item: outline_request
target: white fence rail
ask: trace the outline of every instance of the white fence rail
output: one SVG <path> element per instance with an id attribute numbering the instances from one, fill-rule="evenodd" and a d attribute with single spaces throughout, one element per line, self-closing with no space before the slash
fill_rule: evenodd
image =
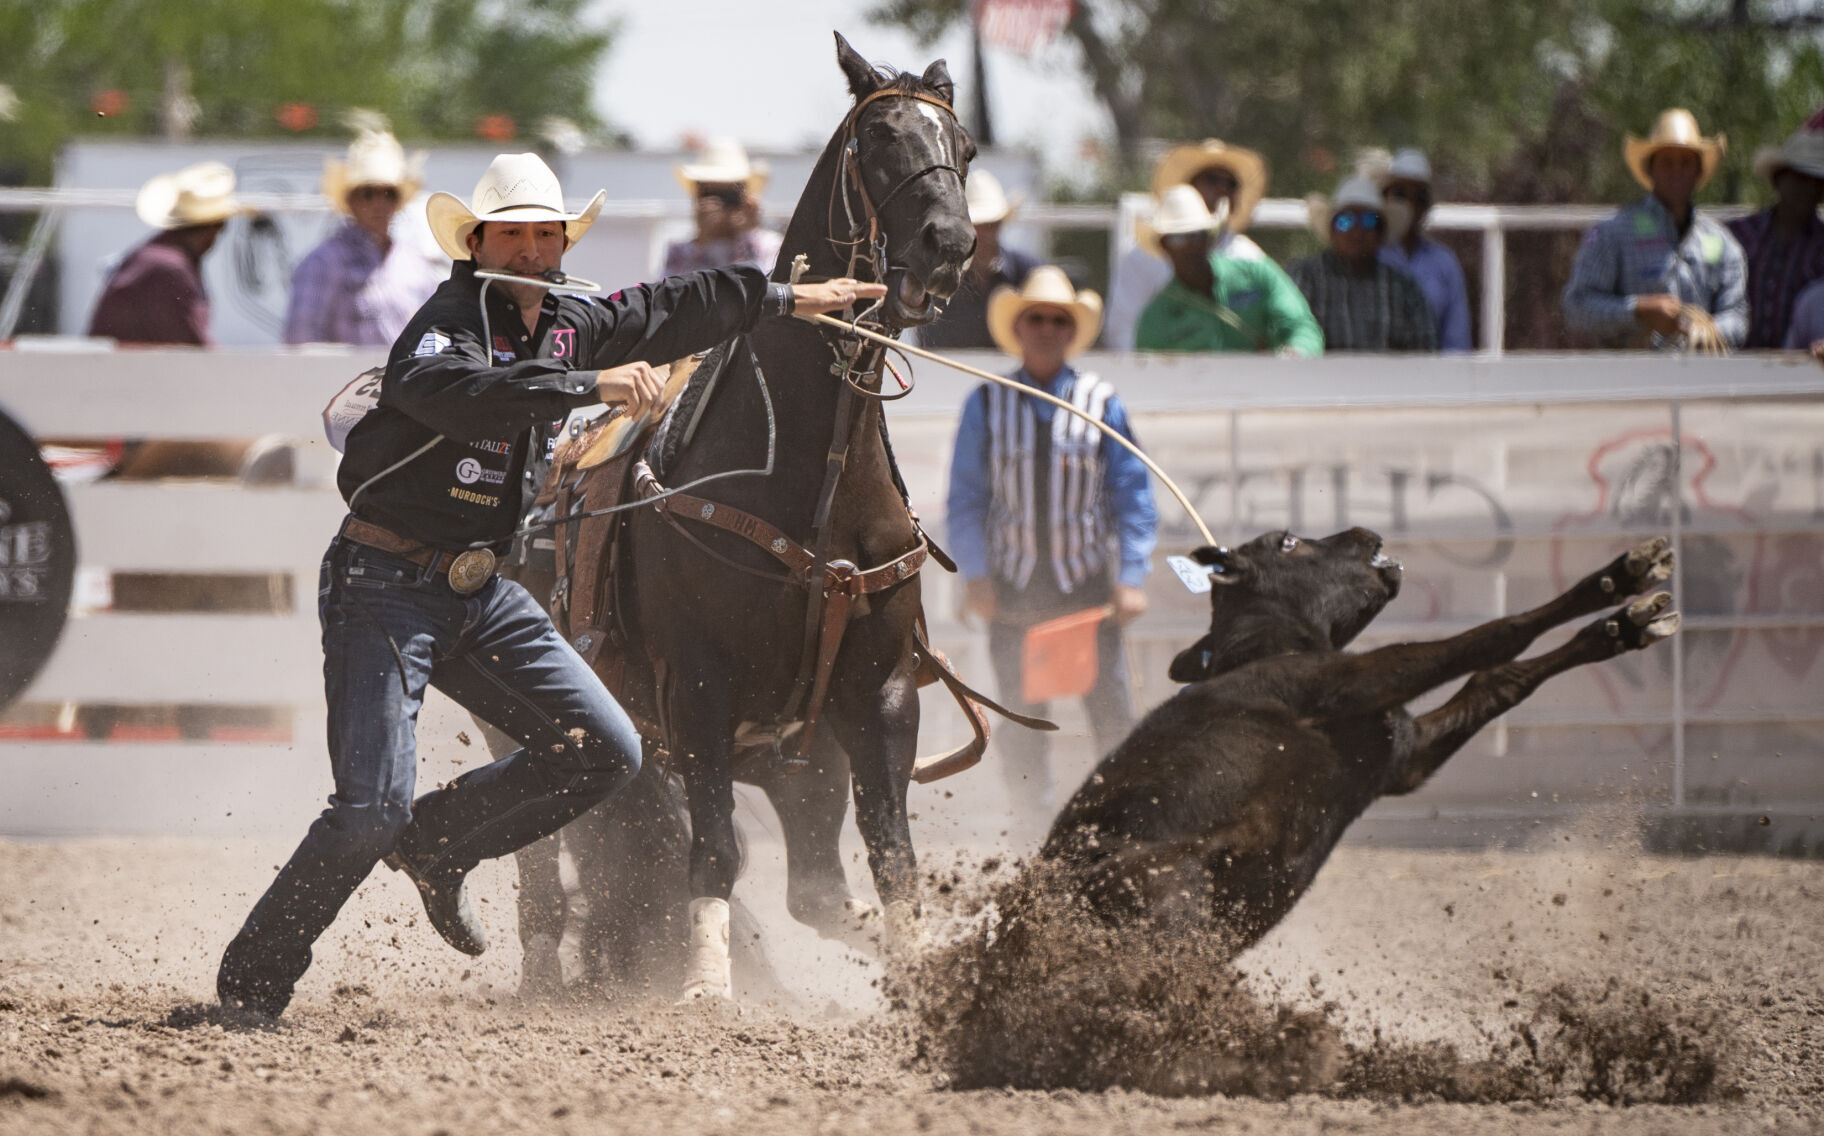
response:
<path id="1" fill-rule="evenodd" d="M 1771 817 L 1814 829 L 1824 805 L 1824 523 L 1824 373 L 1803 360 L 1603 355 L 1566 357 L 1273 359 L 1090 357 L 1085 365 L 1113 379 L 1134 410 L 1142 440 L 1184 485 L 1223 540 L 1283 526 L 1319 533 L 1356 522 L 1380 529 L 1409 567 L 1409 587 L 1373 634 L 1431 637 L 1537 602 L 1638 535 L 1672 530 L 1681 544 L 1680 601 L 1690 620 L 1670 649 L 1558 681 L 1477 740 L 1419 796 L 1378 808 L 1378 817 L 1458 816 L 1468 825 L 1606 800 L 1675 816 Z M 314 599 L 317 561 L 342 511 L 317 415 L 328 396 L 372 359 L 362 352 L 89 351 L 0 350 L 0 406 L 38 437 L 201 439 L 288 435 L 300 448 L 296 484 L 248 488 L 221 481 L 103 482 L 68 489 L 83 565 L 115 572 L 289 573 L 296 611 L 274 615 L 94 613 L 75 618 L 26 702 L 287 706 L 295 723 L 291 742 L 144 743 L 0 740 L 0 833 L 138 832 L 210 834 L 294 831 L 328 789 Z M 924 366 L 916 394 L 891 412 L 896 448 L 922 515 L 941 519 L 951 431 L 968 379 Z M 1143 702 L 1168 696 L 1164 660 L 1204 628 L 1207 607 L 1155 573 L 1152 609 L 1130 637 Z M 951 620 L 951 580 L 934 569 L 926 587 L 935 633 L 977 681 L 990 682 L 983 644 Z M 454 739 L 467 722 L 445 706 L 429 708 L 419 733 L 429 759 L 474 760 Z M 990 799 L 1001 792 L 991 764 L 938 788 Z M 1080 737 L 1059 752 L 1060 780 L 1070 784 L 1093 757 Z M 955 737 L 959 723 L 931 701 L 925 749 Z M 1165 550 L 1189 543 L 1192 529 L 1162 500 Z"/>

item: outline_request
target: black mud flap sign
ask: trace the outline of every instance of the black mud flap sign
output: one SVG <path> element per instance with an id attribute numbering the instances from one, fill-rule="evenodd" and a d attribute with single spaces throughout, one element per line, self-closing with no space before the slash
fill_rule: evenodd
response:
<path id="1" fill-rule="evenodd" d="M 35 442 L 10 418 L 0 412 L 0 707 L 4 707 L 34 679 L 55 647 L 65 621 L 74 580 L 76 552 L 74 535 L 64 498 Z"/>

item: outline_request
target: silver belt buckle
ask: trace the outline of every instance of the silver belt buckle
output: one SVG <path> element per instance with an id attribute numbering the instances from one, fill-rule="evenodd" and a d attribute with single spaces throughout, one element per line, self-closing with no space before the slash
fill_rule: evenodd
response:
<path id="1" fill-rule="evenodd" d="M 494 573 L 496 565 L 496 555 L 488 548 L 466 550 L 457 556 L 448 570 L 448 581 L 453 591 L 460 595 L 469 595 L 480 589 Z"/>

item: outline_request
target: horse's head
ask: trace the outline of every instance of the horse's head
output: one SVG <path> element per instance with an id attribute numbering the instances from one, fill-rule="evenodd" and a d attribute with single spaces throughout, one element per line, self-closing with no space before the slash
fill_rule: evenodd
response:
<path id="1" fill-rule="evenodd" d="M 942 59 L 931 64 L 921 76 L 886 72 L 865 61 L 839 33 L 835 36 L 839 61 L 856 101 L 844 140 L 845 192 L 852 192 L 851 205 L 865 240 L 869 214 L 876 215 L 885 245 L 888 295 L 885 313 L 890 322 L 901 327 L 928 323 L 939 312 L 932 299 L 948 299 L 956 290 L 976 243 L 969 219 L 962 184 L 977 148 L 951 108 L 955 89 Z"/>

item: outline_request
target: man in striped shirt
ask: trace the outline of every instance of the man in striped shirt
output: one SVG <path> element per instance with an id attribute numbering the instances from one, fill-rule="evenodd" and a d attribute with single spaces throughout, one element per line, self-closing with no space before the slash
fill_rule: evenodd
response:
<path id="1" fill-rule="evenodd" d="M 1097 632 L 1098 671 L 1084 703 L 1101 752 L 1111 749 L 1130 730 L 1134 717 L 1120 629 L 1147 608 L 1143 585 L 1156 539 L 1157 516 L 1147 471 L 1139 459 L 1081 419 L 1009 388 L 988 384 L 974 391 L 965 404 L 952 458 L 948 499 L 948 542 L 965 581 L 964 616 L 986 621 L 1001 700 L 1035 715 L 1045 708 L 1024 699 L 1023 651 L 1026 633 L 1034 625 L 1065 614 L 1110 607 Z M 1056 266 L 1040 266 L 1021 289 L 1004 288 L 990 298 L 987 324 L 996 343 L 1023 363 L 1010 377 L 1065 401 L 1131 439 L 1133 435 L 1124 406 L 1105 381 L 1068 365 L 1101 331 L 1101 302 L 1094 292 L 1078 292 Z M 1044 734 L 1014 728 L 997 734 L 1003 773 L 1017 806 L 1048 816 L 1053 789 Z"/>
<path id="2" fill-rule="evenodd" d="M 1369 177 L 1357 175 L 1344 181 L 1320 218 L 1330 246 L 1325 252 L 1293 264 L 1289 274 L 1304 295 L 1321 328 L 1326 352 L 1437 352 L 1439 344 L 1436 317 L 1420 284 L 1405 272 L 1378 257 L 1388 229 L 1381 190 Z"/>

